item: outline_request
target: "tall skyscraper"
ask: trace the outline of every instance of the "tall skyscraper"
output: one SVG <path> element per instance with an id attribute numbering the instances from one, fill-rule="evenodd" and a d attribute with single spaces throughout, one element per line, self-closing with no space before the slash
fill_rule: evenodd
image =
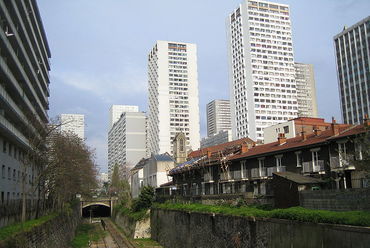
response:
<path id="1" fill-rule="evenodd" d="M 345 27 L 342 32 L 334 37 L 334 42 L 336 55 L 337 69 L 337 73 L 343 122 L 349 124 L 357 124 L 362 122 L 365 114 L 370 114 L 370 61 L 370 42 L 369 38 L 370 32 L 370 15 L 364 19 L 350 27 L 349 28 Z"/>
<path id="2" fill-rule="evenodd" d="M 85 136 L 84 131 L 84 115 L 80 114 L 61 114 L 60 117 L 60 131 L 65 132 L 71 132 L 75 134 L 80 138 L 83 140 Z"/>
<path id="3" fill-rule="evenodd" d="M 115 166 L 116 165 L 120 166 L 121 171 L 128 177 L 129 170 L 141 159 L 146 156 L 146 117 L 144 112 L 123 112 L 121 115 L 119 120 L 114 123 L 108 134 L 108 173 L 110 180 Z"/>
<path id="4" fill-rule="evenodd" d="M 295 69 L 297 89 L 298 113 L 299 117 L 318 117 L 317 101 L 316 96 L 316 90 L 313 65 L 309 64 L 297 63 L 296 61 L 295 65 Z"/>
<path id="5" fill-rule="evenodd" d="M 113 127 L 114 123 L 119 120 L 120 117 L 123 112 L 139 112 L 139 108 L 138 106 L 128 105 L 112 105 L 109 111 L 109 119 L 110 117 L 109 124 L 109 129 Z"/>
<path id="6" fill-rule="evenodd" d="M 197 52 L 195 44 L 179 42 L 158 41 L 150 52 L 148 58 L 149 107 L 148 112 L 148 148 L 150 153 L 161 154 L 166 152 L 173 153 L 173 146 L 171 142 L 177 133 L 184 132 L 187 140 L 187 147 L 194 150 L 199 148 L 200 136 L 199 111 L 198 81 L 197 72 Z"/>
<path id="7" fill-rule="evenodd" d="M 37 199 L 40 186 L 37 182 L 38 172 L 42 169 L 41 165 L 31 162 L 27 155 L 40 148 L 37 141 L 40 136 L 45 132 L 43 128 L 48 122 L 47 110 L 49 109 L 49 72 L 50 68 L 49 59 L 51 57 L 49 47 L 36 1 L 1 1 L 0 51 L 0 157 L 1 176 L 0 181 L 0 205 L 11 200 L 20 199 L 23 193 L 29 198 Z"/>
<path id="8" fill-rule="evenodd" d="M 230 100 L 214 100 L 210 102 L 209 102 L 206 107 L 207 119 L 207 136 L 211 136 L 225 130 L 231 130 L 230 104 Z"/>
<path id="9" fill-rule="evenodd" d="M 228 41 L 230 86 L 231 96 L 230 100 L 232 121 L 233 139 L 239 139 L 245 136 L 258 141 L 263 141 L 263 128 L 298 116 L 298 109 L 293 52 L 291 25 L 288 5 L 256 0 L 252 1 L 245 0 L 242 4 L 230 14 L 227 20 L 228 30 Z"/>

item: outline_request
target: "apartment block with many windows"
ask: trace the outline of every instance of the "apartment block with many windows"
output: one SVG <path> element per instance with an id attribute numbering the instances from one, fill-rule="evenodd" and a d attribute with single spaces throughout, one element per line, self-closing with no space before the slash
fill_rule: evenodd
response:
<path id="1" fill-rule="evenodd" d="M 173 151 L 173 146 L 172 141 L 176 134 L 182 132 L 185 134 L 187 141 L 187 148 L 192 150 L 199 148 L 200 135 L 199 112 L 198 78 L 197 73 L 197 49 L 195 44 L 179 42 L 161 41 L 157 41 L 148 56 L 148 121 L 148 146 L 149 154 L 161 154 L 167 152 L 171 154 Z"/>
<path id="2" fill-rule="evenodd" d="M 263 128 L 281 122 L 297 117 L 298 113 L 297 93 L 295 77 L 291 23 L 288 5 L 264 1 L 256 1 L 246 0 L 227 17 L 229 65 L 232 127 L 234 139 L 246 137 L 259 141 L 263 141 Z"/>
<path id="3" fill-rule="evenodd" d="M 364 19 L 350 27 L 345 27 L 341 33 L 337 34 L 334 38 L 334 42 L 337 66 L 337 75 L 339 87 L 340 99 L 343 122 L 350 124 L 357 124 L 362 122 L 365 114 L 370 115 L 370 66 L 369 62 L 370 58 L 370 15 Z"/>
<path id="4" fill-rule="evenodd" d="M 49 89 L 50 51 L 36 1 L 0 1 L 0 14 L 1 18 L 0 29 L 0 73 L 1 77 L 0 84 L 0 165 L 1 169 L 0 182 L 0 204 L 21 198 L 24 193 L 28 199 L 37 198 L 38 190 L 29 190 L 33 187 L 38 187 L 35 180 L 41 168 L 36 164 L 30 163 L 27 154 L 36 149 L 41 149 L 36 144 L 43 134 L 48 120 L 47 110 L 49 109 Z"/>

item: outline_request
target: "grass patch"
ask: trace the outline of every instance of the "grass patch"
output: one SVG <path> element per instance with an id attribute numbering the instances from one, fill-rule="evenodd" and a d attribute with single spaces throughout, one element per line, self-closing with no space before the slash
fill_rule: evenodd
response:
<path id="1" fill-rule="evenodd" d="M 121 206 L 117 206 L 116 209 L 118 212 L 131 218 L 135 220 L 135 221 L 139 221 L 145 219 L 149 217 L 149 214 L 147 214 L 147 210 L 149 209 L 143 209 L 139 211 L 136 212 L 131 209 Z"/>
<path id="2" fill-rule="evenodd" d="M 106 232 L 100 229 L 97 225 L 87 224 L 82 224 L 80 225 L 79 225 L 76 231 L 76 235 L 72 241 L 71 242 L 71 246 L 74 248 L 81 248 L 88 247 L 89 240 L 93 241 L 97 241 L 103 238 L 106 234 Z"/>
<path id="3" fill-rule="evenodd" d="M 0 228 L 0 240 L 4 240 L 17 234 L 22 232 L 26 232 L 37 226 L 41 225 L 46 222 L 54 218 L 59 215 L 56 212 L 52 214 L 41 217 L 37 219 L 30 220 L 23 223 L 19 223 Z"/>
<path id="4" fill-rule="evenodd" d="M 164 204 L 156 204 L 155 207 L 162 209 L 166 209 L 188 211 L 210 213 L 216 213 L 228 215 L 240 216 L 283 219 L 306 222 L 321 223 L 340 224 L 370 227 L 370 212 L 366 211 L 345 211 L 341 212 L 321 210 L 313 210 L 300 207 L 295 207 L 284 209 L 276 209 L 268 210 L 260 209 L 255 206 L 244 206 L 240 207 L 224 206 L 218 206 L 197 204 L 162 203 Z"/>
<path id="5" fill-rule="evenodd" d="M 153 240 L 148 238 L 144 238 L 140 239 L 134 239 L 133 241 L 137 247 L 142 248 L 143 248 L 162 247 L 160 244 Z"/>

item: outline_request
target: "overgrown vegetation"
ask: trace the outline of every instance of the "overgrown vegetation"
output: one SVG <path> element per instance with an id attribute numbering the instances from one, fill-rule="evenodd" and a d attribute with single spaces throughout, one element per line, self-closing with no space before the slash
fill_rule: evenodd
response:
<path id="1" fill-rule="evenodd" d="M 41 217 L 37 219 L 27 221 L 23 223 L 19 223 L 1 228 L 0 229 L 0 240 L 4 240 L 10 238 L 19 233 L 24 232 L 30 231 L 33 227 L 39 226 L 48 221 L 54 218 L 59 215 L 56 212 L 52 214 Z"/>
<path id="2" fill-rule="evenodd" d="M 135 213 L 136 212 L 148 209 L 152 206 L 154 199 L 155 195 L 154 188 L 150 186 L 144 186 L 141 191 L 139 197 L 133 201 L 132 205 L 132 209 Z"/>
<path id="3" fill-rule="evenodd" d="M 71 242 L 71 246 L 74 248 L 80 248 L 89 247 L 89 241 L 97 241 L 103 238 L 106 234 L 106 232 L 99 228 L 95 225 L 89 224 L 83 224 L 79 225 L 76 231 L 76 235 L 72 241 Z"/>
<path id="4" fill-rule="evenodd" d="M 320 210 L 313 210 L 300 207 L 294 207 L 286 209 L 280 209 L 266 210 L 260 209 L 254 206 L 246 207 L 216 206 L 211 205 L 195 204 L 164 203 L 155 205 L 156 208 L 188 211 L 210 213 L 216 213 L 228 215 L 252 217 L 271 218 L 294 220 L 304 222 L 322 223 L 339 224 L 370 227 L 370 212 L 364 211 L 353 211 L 339 212 Z"/>
<path id="5" fill-rule="evenodd" d="M 157 248 L 163 247 L 155 241 L 151 239 L 147 238 L 143 238 L 141 239 L 136 239 L 132 241 L 135 243 L 136 247 L 141 248 L 150 248 L 159 247 Z"/>

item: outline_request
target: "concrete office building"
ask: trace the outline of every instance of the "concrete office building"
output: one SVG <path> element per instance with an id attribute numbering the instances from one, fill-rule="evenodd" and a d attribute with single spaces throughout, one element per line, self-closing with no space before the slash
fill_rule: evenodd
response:
<path id="1" fill-rule="evenodd" d="M 63 132 L 70 132 L 75 134 L 84 141 L 85 136 L 84 121 L 84 115 L 80 114 L 61 114 L 60 117 L 60 131 Z"/>
<path id="2" fill-rule="evenodd" d="M 187 140 L 187 148 L 195 150 L 199 148 L 200 135 L 199 112 L 198 80 L 197 73 L 197 50 L 195 44 L 179 42 L 157 41 L 148 56 L 148 98 L 149 107 L 148 110 L 148 147 L 149 153 L 160 154 L 167 152 L 172 154 L 173 150 L 172 140 L 178 132 L 183 132 Z"/>
<path id="3" fill-rule="evenodd" d="M 109 129 L 113 127 L 114 123 L 118 121 L 120 117 L 123 112 L 139 112 L 139 108 L 138 106 L 128 105 L 112 105 L 109 111 Z"/>
<path id="4" fill-rule="evenodd" d="M 218 133 L 221 131 L 226 130 L 231 130 L 230 101 L 228 100 L 214 100 L 210 102 L 209 102 L 206 107 L 207 121 L 207 136 L 209 137 Z"/>
<path id="5" fill-rule="evenodd" d="M 291 24 L 288 5 L 263 1 L 256 1 L 246 0 L 230 14 L 227 20 L 228 30 L 228 42 L 230 86 L 230 99 L 232 123 L 233 139 L 239 139 L 246 136 L 257 141 L 263 141 L 263 128 L 275 124 L 297 117 L 298 109 L 293 51 Z"/>
<path id="6" fill-rule="evenodd" d="M 295 70 L 297 89 L 298 113 L 299 117 L 318 117 L 318 110 L 317 105 L 316 90 L 313 65 L 309 64 L 297 63 L 296 61 L 295 66 Z"/>
<path id="7" fill-rule="evenodd" d="M 222 130 L 216 134 L 203 138 L 200 143 L 201 148 L 203 148 L 217 145 L 232 141 L 232 131 L 230 130 Z"/>
<path id="8" fill-rule="evenodd" d="M 111 179 L 115 164 L 116 165 L 120 166 L 120 170 L 128 180 L 130 174 L 129 172 L 136 164 L 140 159 L 146 156 L 146 117 L 144 112 L 124 112 L 118 121 L 114 123 L 108 134 L 108 171 L 109 179 Z"/>
<path id="9" fill-rule="evenodd" d="M 370 15 L 364 19 L 350 27 L 349 28 L 345 27 L 342 32 L 334 37 L 334 43 L 336 55 L 337 69 L 337 73 L 343 122 L 350 124 L 358 124 L 362 123 L 365 114 L 370 114 L 370 66 L 369 62 L 370 58 L 370 43 L 369 39 L 370 31 Z"/>
<path id="10" fill-rule="evenodd" d="M 27 192 L 26 198 L 37 199 L 39 190 L 29 190 L 31 186 L 38 187 L 35 181 L 41 168 L 36 164 L 29 164 L 27 158 L 30 151 L 41 147 L 34 145 L 36 140 L 44 130 L 40 129 L 48 123 L 47 111 L 49 107 L 49 72 L 50 68 L 49 59 L 51 55 L 36 1 L 1 1 L 0 8 L 1 23 L 0 28 L 0 72 L 1 76 L 0 85 L 0 184 L 0 204 L 21 198 L 24 192 Z M 25 191 L 21 190 L 24 183 Z"/>

